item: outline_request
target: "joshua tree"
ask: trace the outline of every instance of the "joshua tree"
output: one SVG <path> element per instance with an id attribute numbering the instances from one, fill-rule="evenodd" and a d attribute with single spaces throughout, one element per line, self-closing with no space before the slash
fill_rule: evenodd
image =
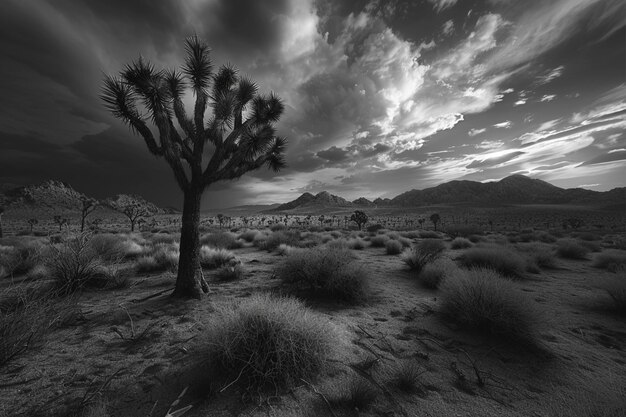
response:
<path id="1" fill-rule="evenodd" d="M 438 224 L 441 220 L 440 215 L 437 213 L 433 213 L 430 217 L 430 219 L 434 226 L 435 231 L 437 230 L 437 226 Z"/>
<path id="2" fill-rule="evenodd" d="M 224 215 L 220 213 L 216 216 L 219 224 L 219 228 L 221 229 L 226 219 Z"/>
<path id="3" fill-rule="evenodd" d="M 68 219 L 64 218 L 63 217 L 59 215 L 55 215 L 53 218 L 53 221 L 57 224 L 59 228 L 59 232 L 61 232 L 62 228 L 62 226 L 66 225 L 70 224 L 69 223 Z"/>
<path id="4" fill-rule="evenodd" d="M 367 223 L 368 219 L 368 217 L 366 213 L 360 210 L 356 210 L 351 216 L 349 220 L 355 222 L 357 225 L 359 230 L 361 230 L 363 225 Z"/>
<path id="5" fill-rule="evenodd" d="M 106 204 L 113 209 L 125 215 L 129 219 L 131 226 L 131 232 L 135 231 L 135 225 L 145 217 L 153 216 L 158 210 L 155 206 L 138 196 L 126 195 L 121 194 L 112 199 L 107 200 Z"/>
<path id="6" fill-rule="evenodd" d="M 194 36 L 186 40 L 186 59 L 180 71 L 175 70 L 161 71 L 141 58 L 127 65 L 118 77 L 105 77 L 102 97 L 107 109 L 130 126 L 133 131 L 141 135 L 151 153 L 166 160 L 173 172 L 176 180 L 184 195 L 178 275 L 173 295 L 181 297 L 199 297 L 209 289 L 202 277 L 199 260 L 199 225 L 201 198 L 205 189 L 212 183 L 239 178 L 248 172 L 267 166 L 275 171 L 285 167 L 284 154 L 286 139 L 276 136 L 275 125 L 285 109 L 280 98 L 273 94 L 259 96 L 257 84 L 239 74 L 232 66 L 223 66 L 214 73 L 207 45 Z M 183 103 L 184 94 L 189 86 L 195 97 L 195 103 L 192 115 L 188 116 Z M 152 133 L 137 105 L 145 108 L 158 133 L 158 139 Z M 207 106 L 212 110 L 206 119 Z M 178 131 L 176 124 L 183 130 Z"/>
<path id="7" fill-rule="evenodd" d="M 27 223 L 29 224 L 30 230 L 30 234 L 34 233 L 33 232 L 33 227 L 38 224 L 38 220 L 34 218 L 30 218 L 32 219 L 28 219 Z"/>
<path id="8" fill-rule="evenodd" d="M 99 204 L 97 200 L 89 197 L 83 196 L 80 201 L 81 201 L 81 233 L 84 232 L 86 217 L 94 211 L 95 211 Z"/>

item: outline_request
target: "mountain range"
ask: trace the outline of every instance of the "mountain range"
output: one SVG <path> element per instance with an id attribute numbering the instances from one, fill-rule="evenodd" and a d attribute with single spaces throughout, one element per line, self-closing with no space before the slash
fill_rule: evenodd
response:
<path id="1" fill-rule="evenodd" d="M 315 210 L 321 207 L 335 208 L 350 207 L 358 208 L 375 207 L 415 207 L 439 204 L 499 205 L 514 204 L 555 204 L 596 205 L 611 208 L 620 208 L 626 206 L 626 188 L 623 187 L 604 192 L 599 192 L 580 188 L 564 189 L 538 179 L 533 179 L 522 175 L 516 174 L 495 182 L 452 181 L 433 187 L 421 190 L 411 190 L 403 193 L 391 199 L 384 199 L 378 198 L 372 201 L 363 197 L 350 201 L 323 191 L 316 195 L 306 192 L 296 199 L 272 209 L 268 212 L 281 212 Z"/>

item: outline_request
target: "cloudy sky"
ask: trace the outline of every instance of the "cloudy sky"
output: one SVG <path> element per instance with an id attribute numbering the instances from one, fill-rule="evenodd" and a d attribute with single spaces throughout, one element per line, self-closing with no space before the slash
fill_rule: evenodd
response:
<path id="1" fill-rule="evenodd" d="M 485 181 L 520 173 L 561 186 L 604 190 L 626 185 L 626 6 L 622 0 L 344 0 L 158 0 L 1 0 L 0 5 L 0 83 L 0 184 L 27 184 L 51 178 L 69 182 L 74 188 L 101 198 L 120 193 L 139 193 L 158 204 L 180 206 L 181 197 L 167 163 L 150 155 L 142 142 L 105 111 L 98 96 L 104 74 L 116 74 L 124 64 L 141 55 L 160 67 L 171 68 L 181 64 L 184 38 L 195 33 L 210 43 L 215 64 L 231 63 L 258 82 L 264 92 L 274 91 L 284 99 L 287 109 L 277 129 L 289 139 L 287 161 L 290 166 L 279 174 L 259 170 L 237 181 L 214 184 L 205 195 L 204 208 L 289 201 L 303 192 L 329 191 L 349 199 L 387 197 L 457 179 Z"/>

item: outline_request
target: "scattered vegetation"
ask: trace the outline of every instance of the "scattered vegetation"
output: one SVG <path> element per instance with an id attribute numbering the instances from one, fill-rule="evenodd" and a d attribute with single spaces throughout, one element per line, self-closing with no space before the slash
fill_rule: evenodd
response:
<path id="1" fill-rule="evenodd" d="M 503 275 L 509 277 L 518 278 L 522 277 L 526 269 L 526 262 L 518 253 L 510 249 L 493 245 L 488 246 L 474 247 L 465 251 L 460 259 L 461 264 L 469 268 L 490 268 Z"/>
<path id="2" fill-rule="evenodd" d="M 420 273 L 425 266 L 439 258 L 445 249 L 445 244 L 440 240 L 435 240 L 427 239 L 419 242 L 410 249 L 406 250 L 402 253 L 401 258 L 413 271 Z"/>
<path id="3" fill-rule="evenodd" d="M 626 271 L 626 251 L 618 250 L 608 250 L 601 253 L 595 255 L 593 261 L 592 265 L 597 268 L 606 269 L 611 272 Z"/>
<path id="4" fill-rule="evenodd" d="M 437 289 L 443 281 L 458 269 L 454 263 L 450 259 L 444 258 L 439 258 L 431 263 L 427 263 L 418 275 L 418 281 L 425 287 L 431 289 Z"/>
<path id="5" fill-rule="evenodd" d="M 313 378 L 322 370 L 333 345 L 333 330 L 325 320 L 321 319 L 295 299 L 258 294 L 243 301 L 238 305 L 231 304 L 218 309 L 219 319 L 213 320 L 208 343 L 209 355 L 217 366 L 224 368 L 233 382 L 237 381 L 244 388 L 250 390 L 284 386 L 301 378 Z"/>
<path id="6" fill-rule="evenodd" d="M 203 268 L 213 269 L 221 267 L 235 260 L 236 258 L 233 252 L 223 249 L 216 249 L 206 245 L 201 247 L 200 252 L 200 263 Z"/>
<path id="7" fill-rule="evenodd" d="M 361 303 L 367 298 L 369 290 L 367 271 L 354 261 L 354 257 L 348 249 L 336 249 L 323 247 L 305 250 L 301 250 L 288 255 L 282 263 L 276 268 L 276 274 L 283 282 L 293 285 L 302 290 L 307 290 L 319 295 L 351 303 Z"/>
<path id="8" fill-rule="evenodd" d="M 358 376 L 353 376 L 346 384 L 342 385 L 341 389 L 329 396 L 329 402 L 335 406 L 351 410 L 367 411 L 377 400 L 379 392 L 371 383 L 362 377 Z"/>
<path id="9" fill-rule="evenodd" d="M 586 259 L 589 252 L 589 249 L 580 243 L 572 239 L 561 239 L 557 241 L 557 247 L 556 251 L 558 256 L 562 258 L 578 260 L 582 260 Z"/>
<path id="10" fill-rule="evenodd" d="M 230 232 L 220 232 L 216 233 L 212 233 L 206 234 L 201 236 L 200 240 L 200 244 L 217 248 L 227 249 L 231 250 L 233 249 L 237 249 L 242 247 L 242 243 L 238 241 L 235 235 Z"/>
<path id="11" fill-rule="evenodd" d="M 457 250 L 460 249 L 464 249 L 469 248 L 473 246 L 473 243 L 469 240 L 463 237 L 456 237 L 451 243 L 451 249 Z"/>
<path id="12" fill-rule="evenodd" d="M 538 341 L 538 327 L 542 319 L 536 304 L 515 286 L 513 282 L 503 279 L 495 270 L 483 268 L 476 268 L 468 271 L 459 270 L 451 277 L 443 282 L 440 288 L 440 311 L 443 316 L 465 328 L 479 331 L 488 334 L 502 337 L 512 342 L 520 342 L 530 345 L 536 345 Z"/>
<path id="13" fill-rule="evenodd" d="M 220 282 L 232 281 L 241 279 L 244 275 L 244 269 L 240 263 L 230 263 L 232 264 L 222 266 L 215 272 L 214 279 Z"/>
<path id="14" fill-rule="evenodd" d="M 403 249 L 403 246 L 401 242 L 397 240 L 388 240 L 385 244 L 386 253 L 389 255 L 396 255 L 401 253 Z"/>
<path id="15" fill-rule="evenodd" d="M 408 394 L 416 392 L 420 384 L 420 375 L 424 372 L 416 362 L 412 361 L 402 361 L 398 366 L 392 378 L 392 384 L 398 388 L 401 391 Z"/>

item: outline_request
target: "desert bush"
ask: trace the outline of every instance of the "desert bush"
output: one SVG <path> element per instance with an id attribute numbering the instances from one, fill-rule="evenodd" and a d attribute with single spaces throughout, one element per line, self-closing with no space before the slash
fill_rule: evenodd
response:
<path id="1" fill-rule="evenodd" d="M 45 249 L 39 240 L 28 240 L 26 241 L 19 241 L 15 242 L 14 246 L 0 246 L 0 264 L 4 269 L 4 274 L 0 273 L 0 277 L 7 275 L 21 275 L 27 272 L 46 258 L 47 254 Z"/>
<path id="2" fill-rule="evenodd" d="M 218 249 L 207 246 L 202 246 L 200 249 L 200 263 L 203 268 L 207 268 L 211 269 L 220 267 L 227 264 L 236 258 L 233 252 L 223 249 Z"/>
<path id="3" fill-rule="evenodd" d="M 113 261 L 121 259 L 124 255 L 124 249 L 123 244 L 126 240 L 123 236 L 107 233 L 103 233 L 92 236 L 89 242 L 89 246 L 105 261 Z"/>
<path id="4" fill-rule="evenodd" d="M 178 268 L 179 252 L 179 246 L 176 242 L 175 244 L 156 244 L 151 255 L 143 256 L 137 259 L 135 266 L 138 272 L 160 272 L 168 270 L 170 271 L 174 271 Z"/>
<path id="5" fill-rule="evenodd" d="M 318 317 L 300 302 L 294 299 L 257 294 L 243 301 L 238 305 L 231 304 L 218 308 L 218 319 L 212 321 L 213 325 L 209 333 L 209 356 L 217 366 L 223 368 L 232 380 L 237 379 L 244 388 L 257 390 L 267 387 L 275 388 L 297 381 L 301 378 L 309 379 L 314 377 L 324 368 L 326 359 L 331 351 L 334 341 L 333 330 L 326 321 Z"/>
<path id="6" fill-rule="evenodd" d="M 238 241 L 236 237 L 233 233 L 229 232 L 219 232 L 215 233 L 211 233 L 207 234 L 201 236 L 200 241 L 201 245 L 205 245 L 217 248 L 227 249 L 231 250 L 234 249 L 238 249 L 242 247 L 242 243 Z"/>
<path id="7" fill-rule="evenodd" d="M 449 258 L 439 258 L 431 263 L 427 263 L 420 272 L 417 277 L 419 282 L 425 287 L 431 289 L 437 289 L 443 281 L 445 279 L 451 275 L 458 269 L 454 263 Z"/>
<path id="8" fill-rule="evenodd" d="M 300 239 L 300 233 L 297 231 L 275 231 L 270 234 L 265 240 L 259 241 L 258 245 L 257 245 L 259 249 L 268 251 L 270 252 L 276 249 L 282 244 L 293 246 L 295 247 L 299 245 Z"/>
<path id="9" fill-rule="evenodd" d="M 540 242 L 547 243 L 555 243 L 558 239 L 553 235 L 547 232 L 537 232 L 536 234 L 537 238 Z"/>
<path id="10" fill-rule="evenodd" d="M 166 232 L 160 232 L 156 234 L 154 234 L 149 238 L 151 242 L 156 245 L 160 243 L 165 244 L 172 244 L 178 242 L 178 238 L 177 237 Z"/>
<path id="11" fill-rule="evenodd" d="M 366 243 L 363 239 L 359 238 L 356 238 L 348 240 L 348 247 L 351 249 L 357 250 L 361 250 L 365 248 L 366 247 Z"/>
<path id="12" fill-rule="evenodd" d="M 380 224 L 373 224 L 371 225 L 366 227 L 366 231 L 370 233 L 376 233 L 385 227 Z"/>
<path id="13" fill-rule="evenodd" d="M 410 239 L 402 237 L 398 237 L 396 240 L 401 243 L 404 248 L 410 247 L 411 246 L 413 242 Z"/>
<path id="14" fill-rule="evenodd" d="M 541 268 L 555 268 L 555 261 L 554 250 L 552 246 L 544 243 L 536 242 L 530 243 L 522 243 L 515 246 L 527 259 L 527 271 L 539 273 Z"/>
<path id="15" fill-rule="evenodd" d="M 589 250 L 587 251 L 594 252 L 599 252 L 603 251 L 601 246 L 598 242 L 594 241 L 579 241 L 580 245 L 581 245 Z"/>
<path id="16" fill-rule="evenodd" d="M 427 231 L 420 231 L 419 234 L 419 238 L 426 239 L 439 239 L 442 237 L 441 236 L 438 232 L 425 230 Z"/>
<path id="17" fill-rule="evenodd" d="M 603 252 L 595 255 L 593 261 L 592 266 L 597 268 L 606 269 L 612 272 L 624 271 L 626 268 L 626 251 L 618 250 L 607 250 Z"/>
<path id="18" fill-rule="evenodd" d="M 291 246 L 284 244 L 282 244 L 276 249 L 276 253 L 281 256 L 286 256 L 298 250 L 300 248 L 295 248 Z"/>
<path id="19" fill-rule="evenodd" d="M 60 299 L 56 298 L 55 293 L 44 287 L 25 288 L 15 289 L 19 293 L 7 294 L 6 290 L 0 297 L 0 356 L 0 369 L 29 349 L 42 346 L 45 342 L 47 335 L 54 326 L 63 324 L 75 317 L 78 310 L 75 300 L 71 297 Z M 6 296 L 17 297 L 17 300 L 6 301 Z"/>
<path id="20" fill-rule="evenodd" d="M 342 387 L 329 395 L 329 402 L 335 406 L 351 410 L 365 411 L 369 408 L 376 402 L 379 392 L 371 383 L 362 377 L 358 376 L 354 376 L 346 383 L 342 384 Z"/>
<path id="21" fill-rule="evenodd" d="M 362 267 L 354 262 L 354 257 L 348 249 L 336 249 L 325 247 L 321 247 L 291 253 L 277 268 L 275 273 L 284 283 L 293 285 L 297 288 L 310 291 L 315 294 L 352 303 L 362 302 L 367 298 L 369 290 L 367 273 Z"/>
<path id="22" fill-rule="evenodd" d="M 456 237 L 451 243 L 451 249 L 465 249 L 473 246 L 473 243 L 467 239 L 463 237 Z"/>
<path id="23" fill-rule="evenodd" d="M 558 256 L 564 258 L 569 259 L 573 259 L 577 260 L 586 259 L 589 250 L 578 242 L 574 240 L 570 239 L 561 239 L 557 241 L 557 247 L 556 251 Z"/>
<path id="24" fill-rule="evenodd" d="M 602 238 L 600 236 L 594 233 L 588 232 L 582 232 L 577 235 L 578 239 L 585 241 L 598 241 Z"/>
<path id="25" fill-rule="evenodd" d="M 490 268 L 503 275 L 515 278 L 521 278 L 526 268 L 526 263 L 523 257 L 516 252 L 512 250 L 498 246 L 484 246 L 480 247 L 476 247 L 466 250 L 460 258 L 461 264 L 469 268 Z"/>
<path id="26" fill-rule="evenodd" d="M 333 250 L 346 250 L 350 249 L 348 242 L 344 239 L 335 239 L 337 240 L 332 240 L 327 243 L 326 242 L 326 247 Z"/>
<path id="27" fill-rule="evenodd" d="M 244 274 L 244 269 L 240 263 L 233 260 L 226 265 L 221 266 L 214 274 L 214 280 L 221 282 L 232 281 L 237 280 L 243 278 Z"/>
<path id="28" fill-rule="evenodd" d="M 462 237 L 466 238 L 472 235 L 481 235 L 483 232 L 483 230 L 477 226 L 473 225 L 461 224 L 450 224 L 445 229 L 445 233 L 449 235 L 449 236 L 453 238 Z"/>
<path id="29" fill-rule="evenodd" d="M 239 235 L 239 238 L 244 240 L 245 241 L 250 243 L 254 241 L 256 236 L 260 234 L 259 230 L 250 229 L 243 232 Z"/>
<path id="30" fill-rule="evenodd" d="M 50 277 L 54 280 L 57 293 L 60 295 L 69 295 L 74 293 L 89 284 L 89 281 L 95 279 L 100 272 L 103 265 L 100 255 L 89 245 L 90 238 L 89 234 L 84 233 L 67 238 L 64 242 L 57 246 L 53 246 L 53 252 L 47 261 L 47 266 L 50 271 Z"/>
<path id="31" fill-rule="evenodd" d="M 419 238 L 419 233 L 421 232 L 417 231 L 413 230 L 414 231 L 405 231 L 400 233 L 400 237 L 401 236 L 408 239 L 414 239 Z"/>
<path id="32" fill-rule="evenodd" d="M 533 345 L 538 344 L 538 327 L 542 319 L 536 304 L 524 293 L 519 290 L 513 282 L 503 279 L 495 270 L 483 268 L 477 268 L 468 271 L 458 270 L 454 275 L 443 281 L 440 287 L 440 313 L 448 319 L 465 328 L 504 338 L 510 341 Z"/>
<path id="33" fill-rule="evenodd" d="M 423 372 L 418 364 L 413 361 L 402 361 L 397 367 L 392 378 L 391 383 L 401 391 L 407 393 L 412 393 L 417 391 L 420 381 L 420 376 Z"/>
<path id="34" fill-rule="evenodd" d="M 287 229 L 287 226 L 283 225 L 285 224 L 278 223 L 270 226 L 270 230 L 273 232 L 283 231 Z"/>
<path id="35" fill-rule="evenodd" d="M 412 270 L 418 273 L 429 263 L 434 261 L 440 257 L 445 249 L 445 245 L 442 240 L 426 239 L 414 245 L 412 249 L 407 249 L 402 253 L 401 258 Z"/>
<path id="36" fill-rule="evenodd" d="M 388 236 L 384 235 L 376 235 L 378 236 L 374 236 L 370 239 L 370 243 L 372 247 L 385 247 L 386 244 L 389 239 Z"/>
<path id="37" fill-rule="evenodd" d="M 385 244 L 386 253 L 389 255 L 396 255 L 401 253 L 403 249 L 403 247 L 402 243 L 396 240 L 388 240 Z"/>

